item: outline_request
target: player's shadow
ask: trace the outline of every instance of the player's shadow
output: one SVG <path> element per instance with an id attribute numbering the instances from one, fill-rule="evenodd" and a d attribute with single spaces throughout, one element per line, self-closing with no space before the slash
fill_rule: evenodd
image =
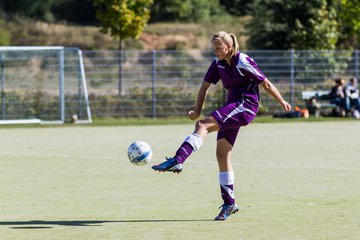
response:
<path id="1" fill-rule="evenodd" d="M 173 219 L 143 219 L 141 220 L 102 220 L 104 221 L 96 220 L 87 220 L 65 221 L 45 221 L 41 220 L 25 221 L 10 221 L 0 222 L 0 226 L 9 226 L 13 229 L 41 229 L 52 228 L 52 226 L 101 226 L 106 223 L 148 223 L 171 222 L 200 222 L 215 221 L 211 219 L 177 219 L 179 220 Z"/>

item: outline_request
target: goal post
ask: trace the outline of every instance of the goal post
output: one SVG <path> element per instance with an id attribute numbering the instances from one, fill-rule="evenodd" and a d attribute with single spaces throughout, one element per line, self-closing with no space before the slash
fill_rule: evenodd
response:
<path id="1" fill-rule="evenodd" d="M 1 100 L 0 119 L 0 124 L 45 123 L 63 123 L 73 121 L 79 123 L 92 123 L 83 58 L 81 50 L 77 48 L 67 48 L 60 46 L 38 47 L 0 47 Z"/>

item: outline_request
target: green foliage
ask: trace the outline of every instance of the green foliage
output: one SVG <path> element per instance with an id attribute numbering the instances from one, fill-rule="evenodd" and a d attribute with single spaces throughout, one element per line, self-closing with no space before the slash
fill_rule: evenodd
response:
<path id="1" fill-rule="evenodd" d="M 334 49 L 339 38 L 337 17 L 335 9 L 329 7 L 326 0 L 302 1 L 263 0 L 259 0 L 254 2 L 251 8 L 253 17 L 248 26 L 249 27 L 250 41 L 251 46 L 257 49 L 302 49 L 307 50 Z"/>
<path id="2" fill-rule="evenodd" d="M 167 117 L 174 117 L 185 116 L 188 110 L 194 107 L 196 97 L 196 93 L 187 90 L 187 85 L 179 85 L 171 87 L 158 87 L 156 90 L 156 99 L 153 98 L 153 89 L 150 87 L 146 88 L 142 88 L 135 86 L 122 95 L 114 94 L 110 95 L 100 95 L 92 94 L 88 97 L 91 103 L 91 109 L 93 117 L 153 117 L 153 108 L 155 105 L 156 117 L 160 118 Z M 9 91 L 5 93 L 6 101 L 16 102 L 17 104 L 9 104 L 6 109 L 5 115 L 8 116 L 15 113 L 24 118 L 31 118 L 56 119 L 58 116 L 58 105 L 59 101 L 58 96 L 46 93 L 40 89 L 34 92 L 26 91 Z M 224 98 L 222 88 L 220 87 L 209 93 L 203 113 L 207 114 L 222 105 Z M 65 115 L 70 116 L 74 113 L 72 109 L 77 109 L 77 100 L 78 96 L 66 94 L 66 110 Z"/>
<path id="3" fill-rule="evenodd" d="M 227 13 L 228 11 L 231 15 L 238 16 L 242 16 L 246 15 L 249 10 L 249 5 L 251 4 L 256 0 L 231 0 L 233 1 L 225 0 L 220 0 L 220 4 L 224 6 L 225 6 Z"/>
<path id="4" fill-rule="evenodd" d="M 120 54 L 119 58 L 122 59 L 122 47 L 124 39 L 135 39 L 139 37 L 148 21 L 150 17 L 150 7 L 154 0 L 94 0 L 94 5 L 97 7 L 96 16 L 100 22 L 101 27 L 101 31 L 106 34 L 110 32 L 110 35 L 114 38 L 119 40 L 119 46 Z M 122 93 L 122 63 L 120 59 L 119 66 L 119 82 L 118 88 L 120 96 Z"/>
<path id="5" fill-rule="evenodd" d="M 0 18 L 0 46 L 5 46 L 10 45 L 11 37 L 11 33 L 3 26 L 5 26 L 4 21 L 3 22 Z"/>
<path id="6" fill-rule="evenodd" d="M 150 7 L 152 3 L 152 0 L 94 0 L 94 3 L 97 8 L 96 16 L 100 20 L 101 24 L 101 31 L 105 33 L 110 33 L 112 37 L 120 40 L 120 50 L 121 48 L 121 41 L 128 38 L 138 38 L 148 21 L 150 17 Z"/>
<path id="7" fill-rule="evenodd" d="M 252 19 L 248 29 L 250 40 L 250 47 L 258 49 L 332 49 L 336 48 L 343 49 L 360 48 L 360 7 L 359 0 L 316 0 L 310 1 L 256 0 L 157 0 L 152 4 L 153 0 L 56 0 L 0 0 L 0 18 L 8 20 L 30 19 L 49 22 L 62 21 L 84 24 L 97 24 L 101 20 L 103 32 L 109 32 L 113 37 L 121 39 L 132 39 L 138 37 L 143 30 L 151 14 L 150 22 L 190 22 L 214 24 L 225 23 L 225 25 L 215 31 L 226 29 L 239 34 L 236 30 L 230 30 L 239 24 L 233 22 L 236 18 L 230 16 L 238 16 L 251 15 Z M 22 38 L 15 41 L 15 44 L 44 44 L 35 39 L 36 34 L 32 34 L 29 41 L 10 32 L 3 29 L 1 33 L 1 44 L 8 44 L 10 38 Z M 189 47 L 182 43 L 175 43 L 170 49 L 181 49 Z M 76 45 L 82 40 L 78 40 L 68 45 Z M 96 48 L 94 44 L 90 44 L 89 48 Z M 239 31 L 244 31 L 240 25 Z"/>
<path id="8" fill-rule="evenodd" d="M 341 4 L 340 19 L 342 20 L 343 26 L 352 29 L 352 32 L 358 34 L 356 35 L 360 35 L 360 5 L 358 0 L 341 0 Z"/>
<path id="9" fill-rule="evenodd" d="M 189 110 L 186 106 L 193 106 L 195 97 L 193 93 L 185 92 L 183 87 L 175 87 L 169 88 L 159 87 L 156 91 L 156 99 L 153 99 L 153 95 L 152 88 L 144 88 L 134 87 L 129 89 L 127 93 L 122 95 L 90 95 L 91 104 L 91 108 L 94 116 L 103 117 L 153 117 L 153 106 L 156 102 L 156 117 L 182 116 Z"/>
<path id="10" fill-rule="evenodd" d="M 359 43 L 360 35 L 360 5 L 358 0 L 341 0 L 339 6 L 338 5 L 340 28 L 341 34 L 341 38 L 338 44 L 339 48 L 352 48 L 350 47 L 356 48 L 360 47 L 360 41 Z"/>
<path id="11" fill-rule="evenodd" d="M 11 36 L 6 30 L 0 29 L 0 46 L 6 46 L 10 45 Z"/>
<path id="12" fill-rule="evenodd" d="M 330 89 L 331 86 L 326 86 L 327 84 L 326 80 L 334 78 L 338 76 L 342 76 L 346 75 L 346 71 L 348 67 L 352 65 L 353 59 L 352 54 L 353 56 L 353 51 L 329 51 L 326 50 L 322 51 L 295 51 L 293 60 L 295 65 L 295 77 L 298 83 L 298 87 L 303 87 L 305 86 L 311 90 L 312 89 Z M 316 81 L 311 84 L 307 82 L 300 82 L 300 79 L 322 79 L 325 81 Z M 299 92 L 302 90 L 299 89 L 294 92 Z"/>
<path id="13" fill-rule="evenodd" d="M 218 21 L 223 18 L 229 18 L 228 14 L 224 8 L 219 2 L 218 0 L 156 0 L 151 9 L 151 22 L 157 22 L 161 21 L 170 22 L 200 22 L 200 23 L 212 21 Z"/>
<path id="14" fill-rule="evenodd" d="M 2 0 L 0 4 L 0 8 L 11 17 L 16 17 L 17 15 L 21 16 L 30 17 L 34 19 L 47 21 L 49 22 L 54 20 L 54 17 L 51 8 L 53 4 L 54 0 Z"/>
<path id="15" fill-rule="evenodd" d="M 96 22 L 95 13 L 95 8 L 92 3 L 94 1 L 90 0 L 56 0 L 53 4 L 52 9 L 54 16 L 59 20 L 63 20 L 74 23 L 89 24 L 94 23 Z M 81 14 L 78 13 L 81 12 Z"/>

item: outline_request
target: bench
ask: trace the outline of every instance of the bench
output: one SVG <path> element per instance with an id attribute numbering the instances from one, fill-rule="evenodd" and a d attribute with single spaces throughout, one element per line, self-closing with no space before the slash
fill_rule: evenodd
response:
<path id="1" fill-rule="evenodd" d="M 320 110 L 323 109 L 332 109 L 336 108 L 336 104 L 331 104 L 329 101 L 329 95 L 330 91 L 318 90 L 314 91 L 302 91 L 302 99 L 305 101 L 306 107 L 311 115 L 315 115 L 315 117 L 321 116 L 320 115 Z M 317 100 L 312 101 L 315 96 Z"/>

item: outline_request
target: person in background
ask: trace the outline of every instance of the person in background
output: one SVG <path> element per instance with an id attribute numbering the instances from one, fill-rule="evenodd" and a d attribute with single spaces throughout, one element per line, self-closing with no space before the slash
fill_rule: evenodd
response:
<path id="1" fill-rule="evenodd" d="M 346 106 L 346 101 L 344 83 L 344 79 L 340 78 L 336 79 L 335 80 L 335 86 L 333 87 L 332 88 L 329 95 L 330 99 L 330 103 L 336 105 L 336 107 L 334 110 L 333 115 L 338 116 L 345 116 L 345 112 L 347 111 Z"/>
<path id="2" fill-rule="evenodd" d="M 360 105 L 359 92 L 357 80 L 356 78 L 350 78 L 345 88 L 345 98 L 346 96 L 345 105 L 345 109 L 347 109 L 347 113 L 349 116 L 352 108 L 352 107 L 356 108 L 353 110 L 356 111 L 360 112 Z"/>
<path id="3" fill-rule="evenodd" d="M 317 95 L 310 97 L 306 102 L 306 107 L 309 111 L 309 114 L 315 117 L 320 117 L 321 102 L 320 104 L 319 100 L 319 96 Z"/>

